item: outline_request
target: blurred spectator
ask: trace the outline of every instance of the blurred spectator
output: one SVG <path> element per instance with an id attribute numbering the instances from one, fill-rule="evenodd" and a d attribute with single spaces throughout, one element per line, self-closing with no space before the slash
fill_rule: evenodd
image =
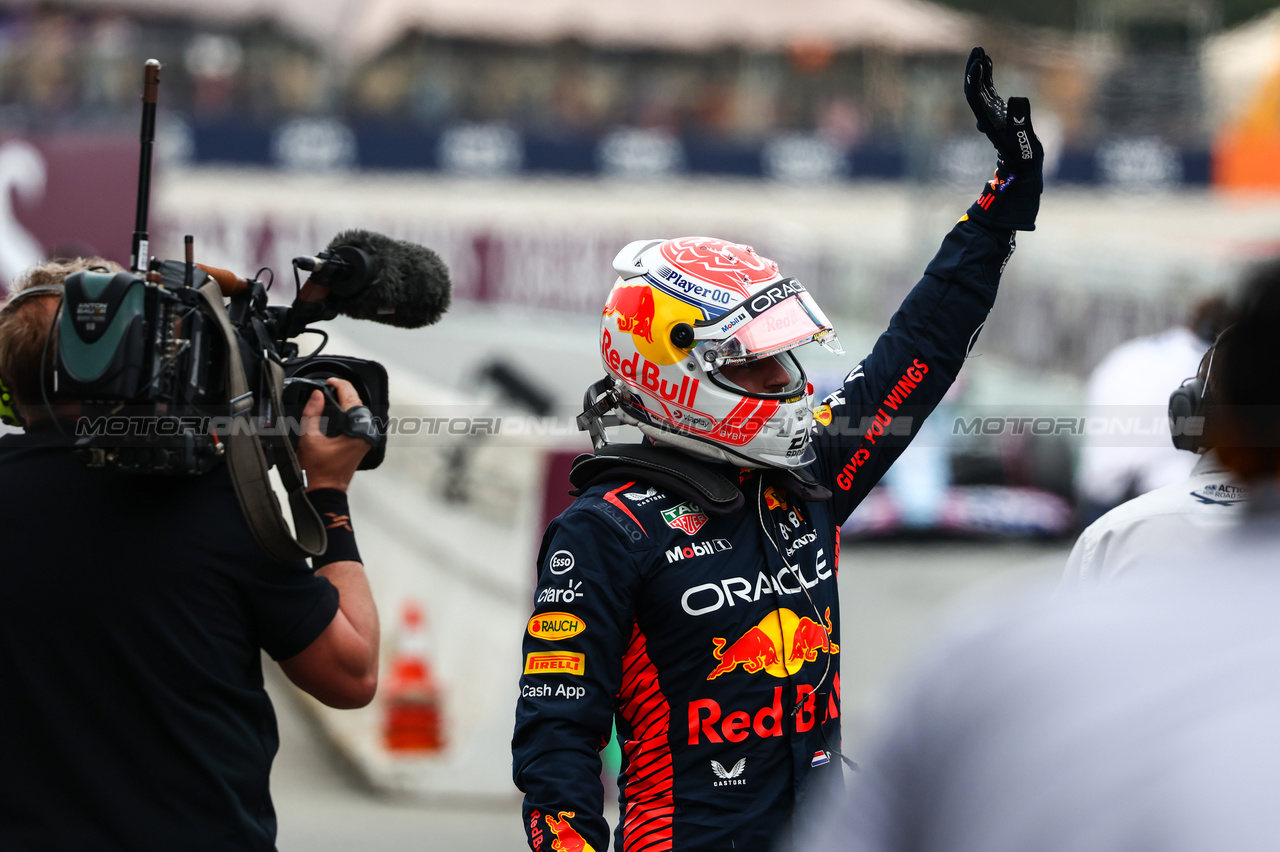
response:
<path id="1" fill-rule="evenodd" d="M 72 65 L 76 45 L 70 17 L 60 12 L 41 13 L 34 22 L 25 42 L 19 52 L 20 56 L 16 69 L 27 104 L 37 113 L 45 114 L 69 108 L 76 93 Z"/>
<path id="2" fill-rule="evenodd" d="M 1225 299 L 1215 296 L 1196 305 L 1186 327 L 1176 327 L 1156 335 L 1129 341 L 1109 353 L 1091 374 L 1086 387 L 1086 416 L 1108 428 L 1087 431 L 1081 451 L 1076 479 L 1082 521 L 1087 525 L 1119 504 L 1141 494 L 1185 479 L 1195 464 L 1195 457 L 1173 448 L 1165 416 L 1169 393 L 1197 371 L 1202 357 L 1225 323 Z M 1124 423 L 1141 426 L 1142 446 L 1123 445 Z"/>
<path id="3" fill-rule="evenodd" d="M 194 36 L 184 52 L 184 67 L 191 78 L 193 90 L 191 107 L 199 116 L 217 116 L 230 110 L 237 76 L 243 64 L 243 51 L 238 41 L 231 36 L 207 33 L 201 33 Z"/>
<path id="4" fill-rule="evenodd" d="M 1237 326 L 1221 364 L 1211 438 L 1228 468 L 1252 489 L 1240 530 L 1190 546 L 1177 537 L 1149 549 L 1132 573 L 1101 591 L 1053 596 L 1046 587 L 965 612 L 926 654 L 888 716 L 848 793 L 830 793 L 828 803 L 800 821 L 798 849 L 916 852 L 1087 852 L 1127 850 L 1263 852 L 1275 848 L 1280 826 L 1274 800 L 1280 785 L 1280 637 L 1280 572 L 1275 571 L 1280 542 L 1280 350 L 1274 330 L 1280 323 L 1280 277 L 1271 276 Z"/>
<path id="5" fill-rule="evenodd" d="M 105 13 L 88 27 L 85 67 L 83 78 L 83 99 L 86 107 L 108 110 L 130 109 L 134 107 L 139 78 L 136 65 L 137 31 L 133 23 L 121 14 Z"/>
<path id="6" fill-rule="evenodd" d="M 865 134 L 864 122 L 857 104 L 851 99 L 844 97 L 834 97 L 827 100 L 825 104 L 820 110 L 817 120 L 817 134 L 828 142 L 839 148 L 847 148 L 860 141 Z"/>

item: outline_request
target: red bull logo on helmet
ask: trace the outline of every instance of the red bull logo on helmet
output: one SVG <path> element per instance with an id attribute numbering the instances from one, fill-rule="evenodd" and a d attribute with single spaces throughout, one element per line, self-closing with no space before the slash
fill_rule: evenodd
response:
<path id="1" fill-rule="evenodd" d="M 617 314 L 617 326 L 620 331 L 642 337 L 649 343 L 653 342 L 653 326 L 655 314 L 655 303 L 651 288 L 646 284 L 639 285 L 618 285 L 613 288 L 606 302 L 603 313 L 606 318 Z"/>
<path id="2" fill-rule="evenodd" d="M 780 609 L 763 617 L 760 622 L 731 644 L 722 638 L 713 638 L 713 656 L 718 662 L 706 678 L 709 682 L 740 668 L 748 674 L 765 672 L 779 679 L 798 672 L 806 662 L 816 662 L 819 651 L 831 654 L 839 653 L 839 646 L 829 640 L 832 629 L 829 606 L 825 612 L 826 624 L 822 624 L 807 617 L 800 617 L 788 608 Z"/>
<path id="3" fill-rule="evenodd" d="M 628 384 L 656 395 L 678 406 L 693 407 L 698 395 L 700 380 L 686 375 L 678 383 L 661 377 L 660 367 L 636 352 L 626 359 L 614 346 L 612 334 L 607 330 L 602 333 L 602 355 L 609 367 L 621 375 Z"/>
<path id="4" fill-rule="evenodd" d="M 576 811 L 560 811 L 557 817 L 546 813 L 545 820 L 554 837 L 551 847 L 555 852 L 595 852 L 594 849 L 570 823 L 568 819 L 576 817 Z"/>

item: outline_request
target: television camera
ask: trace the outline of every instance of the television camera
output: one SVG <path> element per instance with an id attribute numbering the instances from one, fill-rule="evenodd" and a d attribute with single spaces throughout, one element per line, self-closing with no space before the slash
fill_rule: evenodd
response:
<path id="1" fill-rule="evenodd" d="M 358 229 L 341 233 L 318 255 L 293 259 L 297 295 L 290 306 L 268 304 L 268 283 L 195 262 L 192 237 L 186 237 L 184 261 L 150 259 L 147 226 L 152 148 L 160 63 L 149 59 L 145 67 L 138 204 L 129 272 L 86 271 L 67 276 L 58 313 L 53 387 L 56 397 L 80 401 L 73 447 L 85 464 L 133 474 L 196 475 L 227 462 L 247 520 L 262 545 L 283 558 L 323 552 L 324 532 L 305 497 L 305 480 L 293 452 L 301 431 L 301 411 L 314 390 L 325 392 L 326 435 L 351 434 L 373 445 L 359 467 L 375 468 L 384 457 L 388 390 L 387 371 L 375 361 L 322 353 L 328 334 L 310 325 L 342 314 L 412 329 L 436 322 L 450 305 L 448 269 L 430 249 Z M 273 465 L 290 494 L 298 540 L 290 536 L 267 476 Z M 350 380 L 365 404 L 344 413 L 327 378 Z M 295 338 L 308 332 L 323 337 L 317 350 L 303 355 Z M 299 270 L 311 273 L 303 284 Z"/>

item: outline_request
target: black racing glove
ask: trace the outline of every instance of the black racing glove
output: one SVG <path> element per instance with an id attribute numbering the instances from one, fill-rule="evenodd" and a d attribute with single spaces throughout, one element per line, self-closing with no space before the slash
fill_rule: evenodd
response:
<path id="1" fill-rule="evenodd" d="M 981 195 L 968 210 L 968 217 L 993 227 L 1033 231 L 1043 185 L 1042 166 L 1045 152 L 1032 127 L 1028 98 L 1011 97 L 1007 105 L 995 90 L 992 77 L 992 62 L 981 47 L 975 47 L 970 54 L 966 67 L 964 90 L 966 98 L 977 119 L 977 128 L 986 134 L 999 153 L 994 178 L 986 184 Z"/>

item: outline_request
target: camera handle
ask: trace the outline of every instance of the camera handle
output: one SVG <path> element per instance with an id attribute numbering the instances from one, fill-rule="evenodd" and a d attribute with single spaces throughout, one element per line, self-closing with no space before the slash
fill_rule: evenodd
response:
<path id="1" fill-rule="evenodd" d="M 281 561 L 291 561 L 324 553 L 327 547 L 327 535 L 321 519 L 306 495 L 304 476 L 291 443 L 283 433 L 271 437 L 281 479 L 287 491 L 297 537 L 291 533 L 269 478 L 269 468 L 262 445 L 264 438 L 256 429 L 242 430 L 234 428 L 226 438 L 228 467 L 242 512 L 256 541 L 270 556 Z M 247 414 L 252 400 L 235 333 L 223 304 L 221 291 L 216 281 L 210 281 L 198 289 L 209 314 L 216 322 L 225 344 L 228 397 L 232 405 L 232 415 Z M 267 380 L 271 411 L 283 413 L 282 393 L 284 374 L 280 364 L 264 358 L 263 367 Z"/>

